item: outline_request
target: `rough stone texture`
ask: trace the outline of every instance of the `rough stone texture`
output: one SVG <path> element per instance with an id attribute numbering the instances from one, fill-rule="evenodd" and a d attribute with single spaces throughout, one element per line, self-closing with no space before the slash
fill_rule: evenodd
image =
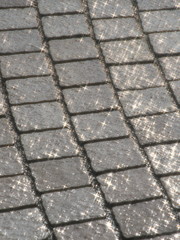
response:
<path id="1" fill-rule="evenodd" d="M 23 172 L 23 168 L 21 163 L 21 159 L 15 147 L 2 147 L 4 148 L 0 148 L 0 176 L 11 175 L 15 174 L 19 174 Z"/>
<path id="2" fill-rule="evenodd" d="M 89 157 L 91 161 L 92 167 L 97 171 L 101 171 L 111 169 L 119 169 L 134 166 L 139 166 L 143 164 L 144 164 L 144 159 L 134 142 L 130 139 L 123 139 L 119 140 L 115 140 L 100 142 L 95 143 L 85 144 L 85 148 Z"/>
<path id="3" fill-rule="evenodd" d="M 177 140 L 180 138 L 180 127 L 179 129 L 180 123 L 180 117 L 178 112 L 176 113 L 169 113 L 157 116 L 155 116 L 143 117 L 131 120 L 132 123 L 135 129 L 137 135 L 141 144 L 143 144 L 166 141 Z"/>
<path id="4" fill-rule="evenodd" d="M 9 99 L 11 104 L 28 103 L 38 102 L 43 101 L 51 100 L 55 100 L 57 96 L 56 95 L 56 90 L 52 80 L 52 77 L 39 77 L 35 78 L 19 79 L 11 81 L 6 81 L 6 83 Z"/>
<path id="5" fill-rule="evenodd" d="M 26 134 L 22 134 L 21 137 L 22 142 L 25 149 L 26 157 L 27 155 L 28 160 L 37 159 L 50 158 L 54 158 L 68 156 L 76 155 L 77 153 L 76 145 L 72 139 L 68 130 L 64 129 L 61 130 L 47 131 L 36 133 Z"/>
<path id="6" fill-rule="evenodd" d="M 175 176 L 165 177 L 161 178 L 161 180 L 170 198 L 172 202 L 173 207 L 176 208 L 180 209 L 180 175 Z"/>
<path id="7" fill-rule="evenodd" d="M 176 222 L 174 217 L 172 214 L 166 201 L 164 200 L 158 199 L 160 200 L 147 201 L 147 202 L 125 205 L 113 208 L 116 218 L 120 225 L 122 231 L 126 238 L 127 237 L 131 237 L 157 234 L 165 233 L 174 231 L 177 229 L 176 226 Z"/>
<path id="8" fill-rule="evenodd" d="M 180 144 L 178 143 L 174 143 L 176 144 L 170 144 L 154 146 L 146 148 L 145 149 L 152 164 L 156 174 L 163 174 L 177 172 L 179 171 L 180 173 L 180 154 L 179 150 L 180 148 Z"/>
<path id="9" fill-rule="evenodd" d="M 118 19 L 112 19 L 94 20 L 93 22 L 96 38 L 100 40 L 112 39 L 121 38 L 134 37 L 138 37 L 142 36 L 142 33 L 139 25 L 134 18 L 122 18 Z"/>
<path id="10" fill-rule="evenodd" d="M 106 75 L 102 65 L 99 60 L 92 60 L 88 61 L 84 61 L 61 64 L 57 64 L 56 67 L 55 65 L 57 73 L 59 77 L 59 81 L 61 86 L 73 86 L 77 85 L 84 84 L 98 83 L 105 82 L 106 78 Z"/>
<path id="11" fill-rule="evenodd" d="M 180 30 L 180 17 L 179 19 L 180 10 L 166 10 L 162 11 L 156 11 L 140 13 L 140 15 L 142 22 L 143 28 L 145 32 L 151 32 L 156 31 L 156 32 L 160 31 L 179 30 Z"/>
<path id="12" fill-rule="evenodd" d="M 89 240 L 102 240 L 102 236 L 103 236 L 103 240 L 117 240 L 117 239 L 113 230 L 111 226 L 111 223 L 105 220 L 98 220 L 100 221 L 96 221 L 79 224 L 71 225 L 63 227 L 59 227 L 54 229 L 56 236 L 58 240 L 71 240 L 75 239 L 82 240 L 88 239 Z"/>
<path id="13" fill-rule="evenodd" d="M 111 203 L 123 202 L 136 200 L 140 200 L 157 196 L 161 196 L 161 191 L 155 181 L 153 177 L 150 173 L 146 168 L 140 168 L 138 169 L 134 169 L 121 172 L 104 174 L 98 177 L 98 181 L 100 182 L 103 193 L 104 192 L 106 200 Z"/>
<path id="14" fill-rule="evenodd" d="M 175 81 L 177 82 L 170 82 L 170 85 L 178 102 L 180 105 L 180 81 Z"/>
<path id="15" fill-rule="evenodd" d="M 5 9 L 1 10 L 0 8 L 0 28 L 1 30 L 14 29 L 28 28 L 37 27 L 36 13 L 35 9 L 31 8 L 25 8 L 21 9 Z"/>
<path id="16" fill-rule="evenodd" d="M 8 31 L 0 32 L 1 45 L 0 46 L 0 53 L 6 53 L 25 52 L 36 51 L 40 51 L 42 47 L 41 38 L 39 33 L 38 30 L 32 29 L 28 29 L 30 30 L 24 30 Z"/>
<path id="17" fill-rule="evenodd" d="M 171 8 L 175 8 L 179 6 L 179 0 L 160 0 L 162 1 L 156 0 L 150 0 L 152 1 L 146 0 L 137 0 L 139 9 L 142 10 L 149 10 L 162 9 Z"/>
<path id="18" fill-rule="evenodd" d="M 61 37 L 77 35 L 82 34 L 89 34 L 88 26 L 85 20 L 86 20 L 84 15 L 81 14 L 77 15 L 72 15 L 54 16 L 42 17 L 42 22 L 44 30 L 46 36 L 50 38 L 53 37 Z"/>
<path id="19" fill-rule="evenodd" d="M 54 160 L 43 162 L 34 163 L 30 165 L 31 167 L 32 173 L 35 178 L 36 185 L 38 190 L 41 191 L 60 189 L 65 189 L 65 188 L 81 186 L 89 184 L 88 177 L 87 173 L 86 173 L 85 169 L 83 169 L 82 163 L 79 158 L 65 158 L 67 159 L 55 160 Z"/>
<path id="20" fill-rule="evenodd" d="M 13 7 L 22 7 L 31 6 L 33 2 L 33 0 L 9 0 L 3 1 L 5 0 L 0 0 L 0 8 Z"/>
<path id="21" fill-rule="evenodd" d="M 0 86 L 0 115 L 4 115 L 5 113 L 4 101 L 4 97 L 3 97 L 1 85 Z M 1 82 L 1 78 L 0 80 Z"/>
<path id="22" fill-rule="evenodd" d="M 164 54 L 179 53 L 180 51 L 180 46 L 179 42 L 180 36 L 180 32 L 167 32 L 165 33 L 157 33 L 151 34 L 149 35 L 151 44 L 153 45 L 153 50 L 154 48 L 155 53 L 160 54 Z"/>
<path id="23" fill-rule="evenodd" d="M 53 40 L 49 42 L 50 48 L 51 53 L 54 60 L 57 61 L 61 61 L 79 59 L 94 58 L 98 57 L 98 53 L 95 47 L 94 42 L 91 38 L 86 37 L 84 38 L 75 38 L 63 40 Z"/>
<path id="24" fill-rule="evenodd" d="M 43 219 L 38 209 L 36 208 L 32 208 L 34 209 L 27 209 L 21 210 L 2 213 L 0 215 L 0 232 L 1 240 L 17 240 L 15 239 L 22 240 L 32 240 L 32 233 L 34 239 L 44 239 L 48 237 L 49 236 L 49 232 L 45 225 L 43 223 Z"/>
<path id="25" fill-rule="evenodd" d="M 175 56 L 171 57 L 166 57 L 160 58 L 160 62 L 163 68 L 165 75 L 168 81 L 169 80 L 175 80 L 180 78 L 180 67 L 179 69 L 180 61 L 180 56 Z"/>
<path id="26" fill-rule="evenodd" d="M 90 111 L 108 109 L 117 107 L 117 103 L 112 89 L 111 86 L 106 84 L 106 85 L 91 86 L 87 86 L 79 88 L 67 89 L 63 91 L 68 108 L 71 113 L 75 113 L 86 112 Z"/>
<path id="27" fill-rule="evenodd" d="M 70 190 L 59 192 L 50 193 L 42 195 L 42 197 L 45 209 L 50 221 L 52 224 L 63 223 L 71 221 L 74 221 L 95 218 L 104 216 L 105 214 L 98 200 L 99 196 L 97 194 L 92 188 L 88 187 L 85 188 L 83 188 Z"/>
<path id="28" fill-rule="evenodd" d="M 157 67 L 153 64 L 135 64 L 135 65 L 115 66 L 110 67 L 110 71 L 115 85 L 118 89 L 122 90 L 131 89 L 140 89 L 146 87 L 163 86 L 164 84 L 163 80 L 159 71 Z"/>
<path id="29" fill-rule="evenodd" d="M 1 178 L 0 185 L 1 198 L 0 203 L 0 209 L 12 208 L 15 207 L 27 205 L 34 204 L 35 200 L 34 199 L 29 180 L 26 177 L 22 176 L 14 176 L 16 177 L 11 177 Z"/>
<path id="30" fill-rule="evenodd" d="M 147 239 L 152 240 L 178 240 L 180 238 L 180 234 L 178 233 L 176 234 L 175 234 L 163 236 L 153 238 L 143 239 L 145 240 L 149 240 Z"/>
<path id="31" fill-rule="evenodd" d="M 13 132 L 11 131 L 8 123 L 6 119 L 4 118 L 0 118 L 0 134 L 1 132 L 0 137 L 0 145 L 13 144 L 14 142 L 13 136 Z"/>
<path id="32" fill-rule="evenodd" d="M 59 128 L 64 126 L 65 122 L 64 118 L 65 118 L 62 107 L 61 107 L 60 103 L 56 102 L 47 102 L 49 103 L 29 104 L 20 106 L 16 106 L 12 107 L 12 110 L 16 123 L 17 126 L 20 131 L 25 131 L 41 129 L 52 128 Z"/>
<path id="33" fill-rule="evenodd" d="M 144 40 L 140 39 L 133 39 L 135 40 L 130 40 L 116 41 L 101 43 L 101 46 L 107 63 L 122 63 L 142 61 L 153 60 L 153 56 L 149 49 L 147 44 Z"/>
<path id="34" fill-rule="evenodd" d="M 176 110 L 176 106 L 174 105 L 172 100 L 165 87 L 161 87 L 159 88 L 151 88 L 143 90 L 127 91 L 119 92 L 118 95 L 127 116 L 134 116 L 142 114 L 151 114 L 155 113 L 166 112 Z"/>
<path id="35" fill-rule="evenodd" d="M 132 4 L 130 0 L 108 0 L 104 1 L 90 0 L 88 1 L 91 17 L 94 18 L 112 17 L 125 16 L 131 16 L 134 14 Z"/>
<path id="36" fill-rule="evenodd" d="M 128 133 L 124 122 L 121 115 L 118 111 L 113 111 L 111 112 L 95 113 L 83 115 L 77 115 L 79 116 L 72 117 L 73 122 L 75 126 L 76 131 L 79 137 L 80 141 L 85 141 L 99 139 L 103 139 L 122 136 L 128 135 Z"/>
<path id="37" fill-rule="evenodd" d="M 68 2 L 67 4 L 67 0 L 60 0 L 62 1 L 57 0 L 53 0 L 53 2 L 49 0 L 38 0 L 38 4 L 39 10 L 41 14 L 47 14 L 60 13 L 81 12 L 83 11 L 82 7 L 81 0 L 68 0 Z"/>
<path id="38" fill-rule="evenodd" d="M 6 78 L 14 77 L 33 76 L 41 75 L 50 74 L 50 70 L 49 69 L 48 64 L 45 58 L 45 55 L 41 53 L 29 53 L 27 54 L 21 54 L 6 56 L 2 56 L 0 57 L 1 63 L 1 67 L 2 75 Z"/>

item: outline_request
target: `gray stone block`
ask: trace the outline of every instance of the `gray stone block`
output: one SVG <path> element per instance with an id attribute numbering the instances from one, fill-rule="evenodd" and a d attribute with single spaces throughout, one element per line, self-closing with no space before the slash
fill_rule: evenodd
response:
<path id="1" fill-rule="evenodd" d="M 25 131 L 41 129 L 54 128 L 59 128 L 64 126 L 65 122 L 65 117 L 64 115 L 62 106 L 57 102 L 47 102 L 49 103 L 29 104 L 20 106 L 16 106 L 12 107 L 12 110 L 16 123 L 17 126 L 20 131 Z"/>
<path id="2" fill-rule="evenodd" d="M 0 85 L 0 115 L 4 115 L 5 113 L 4 99 L 2 92 L 2 89 Z M 1 82 L 1 78 L 0 80 Z"/>
<path id="3" fill-rule="evenodd" d="M 180 116 L 178 112 L 175 113 L 169 113 L 157 116 L 155 116 L 143 117 L 131 120 L 132 123 L 135 129 L 135 131 L 138 137 L 141 144 L 155 143 L 174 140 L 179 140 L 180 136 L 180 127 L 179 129 L 180 123 Z"/>
<path id="4" fill-rule="evenodd" d="M 88 219 L 105 216 L 105 214 L 100 204 L 97 193 L 91 188 L 89 187 L 85 187 L 87 188 L 83 188 L 70 190 L 59 192 L 49 193 L 42 195 L 43 203 L 47 214 L 49 219 L 52 224 L 63 223 L 65 223 L 71 221 L 75 221 Z"/>
<path id="5" fill-rule="evenodd" d="M 13 144 L 14 142 L 14 138 L 13 133 L 10 129 L 8 122 L 5 118 L 0 118 L 0 134 L 1 132 L 0 137 L 0 145 Z"/>
<path id="6" fill-rule="evenodd" d="M 83 167 L 82 162 L 79 158 L 68 158 L 64 159 L 58 160 L 53 160 L 44 162 L 40 162 L 34 163 L 30 165 L 32 172 L 32 173 L 35 178 L 36 185 L 38 190 L 41 191 L 53 190 L 58 189 L 65 189 L 67 188 L 81 186 L 89 184 L 88 176 L 87 173 Z"/>
<path id="7" fill-rule="evenodd" d="M 110 67 L 110 71 L 114 82 L 116 87 L 121 90 L 132 89 L 139 89 L 147 87 L 162 86 L 164 85 L 164 82 L 158 69 L 154 64 L 135 64 L 135 65 L 115 66 Z"/>
<path id="8" fill-rule="evenodd" d="M 145 32 L 153 32 L 175 30 L 180 30 L 180 20 L 179 18 L 180 10 L 176 9 L 178 10 L 170 10 L 156 11 L 140 13 L 140 15 L 142 22 L 143 27 Z"/>
<path id="9" fill-rule="evenodd" d="M 0 6 L 1 8 L 14 7 L 21 7 L 32 6 L 33 2 L 33 0 L 9 0 L 3 1 L 5 0 L 0 0 Z"/>
<path id="10" fill-rule="evenodd" d="M 23 168 L 21 163 L 21 159 L 15 147 L 2 147 L 4 148 L 0 148 L 0 176 L 3 176 L 17 174 L 23 173 Z"/>
<path id="11" fill-rule="evenodd" d="M 26 54 L 21 54 L 6 56 L 0 56 L 2 73 L 3 77 L 7 78 L 16 77 L 34 76 L 41 75 L 45 75 L 50 74 L 50 71 L 47 60 L 45 59 L 45 55 L 41 53 L 30 53 Z"/>
<path id="12" fill-rule="evenodd" d="M 41 14 L 50 14 L 59 13 L 82 12 L 83 10 L 81 2 L 81 0 L 68 0 L 68 3 L 67 0 L 60 0 L 62 1 L 57 0 L 53 0 L 53 2 L 50 0 L 38 0 L 38 7 Z"/>
<path id="13" fill-rule="evenodd" d="M 57 64 L 55 65 L 59 80 L 61 86 L 71 86 L 83 84 L 99 83 L 107 81 L 106 80 L 106 74 L 100 61 L 96 60 L 92 60 L 88 61 L 89 60 L 86 61 L 74 62 L 62 64 Z"/>
<path id="14" fill-rule="evenodd" d="M 150 0 L 152 1 L 146 0 L 137 0 L 139 9 L 142 10 L 152 10 L 159 9 L 174 8 L 178 7 L 179 3 L 178 4 L 179 0 L 160 0 L 162 1 L 156 0 Z"/>
<path id="15" fill-rule="evenodd" d="M 0 185 L 1 198 L 0 203 L 0 209 L 4 209 L 11 208 L 28 205 L 36 203 L 31 189 L 31 186 L 29 181 L 26 177 L 22 176 L 14 176 L 16 177 L 11 177 L 1 178 Z"/>
<path id="16" fill-rule="evenodd" d="M 128 132 L 123 119 L 122 118 L 121 114 L 117 111 L 109 111 L 111 112 L 93 113 L 84 115 L 80 115 L 73 117 L 72 118 L 76 131 L 79 137 L 80 141 L 86 141 L 93 140 L 110 138 L 124 136 L 128 135 Z"/>
<path id="17" fill-rule="evenodd" d="M 130 0 L 106 0 L 106 2 L 94 0 L 90 0 L 88 1 L 91 17 L 94 18 L 112 17 L 127 16 L 133 16 L 133 8 L 132 4 Z"/>
<path id="18" fill-rule="evenodd" d="M 22 134 L 21 137 L 22 142 L 25 150 L 26 155 L 28 160 L 36 159 L 51 158 L 55 158 L 69 156 L 75 155 L 78 153 L 76 144 L 75 143 L 71 137 L 69 131 L 65 129 L 61 129 L 63 130 L 46 131 L 37 133 L 26 134 Z"/>
<path id="19" fill-rule="evenodd" d="M 85 144 L 85 148 L 87 152 L 89 158 L 90 158 L 92 166 L 95 170 L 96 171 L 102 171 L 112 169 L 119 169 L 134 166 L 139 166 L 145 163 L 144 159 L 141 153 L 138 149 L 134 142 L 130 139 L 122 139 L 120 140 L 115 140 L 100 142 L 95 143 Z"/>
<path id="20" fill-rule="evenodd" d="M 171 57 L 166 57 L 160 58 L 160 62 L 164 71 L 165 75 L 168 81 L 169 80 L 175 80 L 180 78 L 180 67 L 179 69 L 180 61 L 180 56 L 175 56 Z"/>
<path id="21" fill-rule="evenodd" d="M 143 90 L 127 91 L 123 91 L 118 93 L 119 97 L 124 109 L 127 116 L 136 116 L 142 114 L 150 114 L 164 112 L 172 111 L 176 110 L 176 107 L 171 98 L 168 92 L 165 87 L 161 87 L 159 88 L 151 88 Z"/>
<path id="22" fill-rule="evenodd" d="M 120 206 L 113 208 L 116 218 L 119 223 L 121 227 L 121 229 L 125 237 L 130 238 L 128 237 L 133 237 L 150 235 L 166 233 L 172 232 L 177 230 L 175 217 L 173 215 L 169 207 L 169 206 L 165 200 L 158 199 L 158 200 L 149 201 L 145 202 Z"/>
<path id="23" fill-rule="evenodd" d="M 172 81 L 174 82 L 170 82 L 170 85 L 178 102 L 180 105 L 180 81 Z"/>
<path id="24" fill-rule="evenodd" d="M 143 239 L 145 240 L 149 240 L 147 239 L 152 240 L 178 240 L 180 238 L 180 234 L 178 232 L 177 234 L 167 235 L 165 237 L 165 235 L 153 238 Z"/>
<path id="25" fill-rule="evenodd" d="M 39 30 L 32 29 L 28 29 L 30 30 L 24 30 L 8 31 L 0 32 L 1 45 L 0 46 L 0 53 L 10 53 L 23 52 L 40 51 L 42 47 L 42 44 L 40 35 L 38 31 Z"/>
<path id="26" fill-rule="evenodd" d="M 121 172 L 104 174 L 98 177 L 98 181 L 100 182 L 103 193 L 104 192 L 106 200 L 111 203 L 125 202 L 128 201 L 140 200 L 157 196 L 161 196 L 162 195 L 161 191 L 150 172 L 145 168 L 141 168 L 137 169 L 134 169 Z"/>
<path id="27" fill-rule="evenodd" d="M 50 49 L 52 56 L 55 61 L 62 61 L 79 59 L 94 58 L 98 57 L 98 53 L 94 43 L 92 39 L 87 37 L 83 38 L 76 38 L 61 40 L 53 40 L 49 41 Z"/>
<path id="28" fill-rule="evenodd" d="M 0 9 L 0 29 L 2 30 L 19 29 L 24 28 L 28 28 L 37 27 L 38 23 L 37 22 L 35 9 L 31 8 L 25 8 L 21 9 Z"/>
<path id="29" fill-rule="evenodd" d="M 102 40 L 116 39 L 121 38 L 134 37 L 138 37 L 142 36 L 142 33 L 139 25 L 134 18 L 118 18 L 114 19 L 109 19 L 95 20 L 93 21 L 94 29 L 96 36 L 97 39 Z"/>
<path id="30" fill-rule="evenodd" d="M 78 224 L 66 226 L 64 227 L 59 227 L 54 229 L 57 239 L 58 240 L 64 239 L 69 240 L 75 239 L 82 240 L 88 239 L 89 240 L 102 240 L 102 236 L 103 236 L 103 240 L 117 240 L 117 239 L 114 232 L 112 226 L 111 228 L 111 223 L 105 220 L 98 220 L 100 221 L 96 221 Z"/>
<path id="31" fill-rule="evenodd" d="M 47 238 L 50 234 L 43 222 L 43 219 L 38 209 L 37 208 L 33 208 L 31 209 L 27 209 L 21 210 L 2 213 L 1 212 L 0 223 L 0 229 L 1 238 L 2 240 L 13 239 L 24 240 L 24 239 L 28 240 L 32 240 L 32 233 L 34 239 L 43 239 Z"/>
<path id="32" fill-rule="evenodd" d="M 110 85 L 106 84 L 107 85 L 88 86 L 77 88 L 67 89 L 63 91 L 68 108 L 71 113 L 75 113 L 86 112 L 97 110 L 102 110 L 107 109 L 114 108 L 117 106 L 117 102 L 114 95 L 113 90 Z"/>
<path id="33" fill-rule="evenodd" d="M 144 61 L 153 60 L 153 56 L 149 49 L 148 45 L 147 44 L 144 40 L 140 39 L 136 39 L 132 40 L 128 40 L 116 41 L 101 43 L 101 45 L 105 59 L 107 63 L 123 63 Z"/>
<path id="34" fill-rule="evenodd" d="M 57 97 L 56 90 L 54 84 L 52 80 L 52 77 L 48 76 L 50 77 L 41 77 L 33 78 L 19 79 L 11 81 L 6 81 L 6 83 L 8 94 L 9 99 L 11 104 L 28 103 L 47 101 L 55 100 Z"/>
<path id="35" fill-rule="evenodd" d="M 170 144 L 154 146 L 145 148 L 147 154 L 152 164 L 156 174 L 163 174 L 177 172 L 179 171 L 180 173 L 180 154 L 179 150 L 180 148 L 180 144 L 178 143 L 174 143 L 176 144 Z"/>

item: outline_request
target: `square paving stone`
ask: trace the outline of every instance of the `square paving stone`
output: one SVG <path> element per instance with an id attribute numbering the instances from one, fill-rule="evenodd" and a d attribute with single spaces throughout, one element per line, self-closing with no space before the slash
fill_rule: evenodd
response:
<path id="1" fill-rule="evenodd" d="M 122 18 L 118 19 L 109 19 L 95 20 L 93 21 L 94 29 L 96 36 L 97 39 L 101 40 L 105 40 L 121 38 L 134 37 L 138 37 L 142 36 L 142 33 L 139 25 L 134 18 Z"/>
<path id="2" fill-rule="evenodd" d="M 180 78 L 180 67 L 179 69 L 180 63 L 180 56 L 174 56 L 172 57 L 166 57 L 160 58 L 160 62 L 164 71 L 165 75 L 165 76 L 167 79 L 168 80 L 175 80 Z"/>
<path id="3" fill-rule="evenodd" d="M 156 0 L 150 0 L 152 1 L 146 0 L 137 0 L 139 9 L 142 10 L 152 10 L 159 9 L 174 8 L 178 7 L 179 3 L 178 5 L 179 0 L 160 0 L 162 1 Z"/>
<path id="4" fill-rule="evenodd" d="M 55 65 L 56 70 L 59 78 L 60 85 L 63 86 L 73 86 L 83 84 L 99 83 L 107 81 L 106 80 L 106 74 L 100 61 L 96 60 L 92 60 L 88 61 L 89 60 L 85 61 L 75 62 L 60 64 Z"/>
<path id="5" fill-rule="evenodd" d="M 90 240 L 102 240 L 102 236 L 103 236 L 103 240 L 117 240 L 117 239 L 114 232 L 112 226 L 111 228 L 111 223 L 105 220 L 98 220 L 100 221 L 96 221 L 78 224 L 70 225 L 63 227 L 59 227 L 54 229 L 57 240 L 70 240 L 74 239 L 83 240 L 87 239 Z"/>
<path id="6" fill-rule="evenodd" d="M 0 115 L 4 115 L 5 113 L 4 99 L 2 92 L 2 89 L 0 85 Z M 0 80 L 1 82 L 1 78 Z"/>
<path id="7" fill-rule="evenodd" d="M 88 25 L 86 22 L 86 20 L 85 16 L 81 14 L 76 14 L 78 15 L 72 15 L 54 16 L 42 17 L 42 22 L 45 34 L 48 38 L 55 37 L 63 37 L 76 35 L 85 34 L 89 34 Z"/>
<path id="8" fill-rule="evenodd" d="M 126 128 L 124 120 L 122 118 L 121 114 L 117 111 L 111 111 L 113 112 L 92 113 L 91 114 L 79 115 L 71 118 L 75 126 L 75 128 L 79 137 L 80 141 L 84 141 L 100 139 L 112 138 L 114 137 L 127 136 L 128 134 L 127 128 Z"/>
<path id="9" fill-rule="evenodd" d="M 176 225 L 175 217 L 173 216 L 167 203 L 165 200 L 158 199 L 158 200 L 149 201 L 145 202 L 120 206 L 113 208 L 114 213 L 124 235 L 126 238 L 133 237 L 142 236 L 166 233 L 175 231 L 177 230 Z"/>
<path id="10" fill-rule="evenodd" d="M 12 107 L 12 110 L 16 123 L 17 126 L 20 131 L 27 131 L 40 129 L 59 128 L 64 126 L 65 122 L 65 118 L 62 107 L 61 107 L 60 103 L 56 102 L 47 102 L 49 103 L 29 104 L 20 106 L 16 106 Z"/>
<path id="11" fill-rule="evenodd" d="M 93 40 L 90 38 L 86 37 L 84 38 L 76 38 L 61 40 L 53 40 L 49 41 L 50 49 L 52 56 L 55 61 L 61 61 L 72 60 L 81 59 L 92 58 L 96 58 L 98 57 L 98 53 Z"/>
<path id="12" fill-rule="evenodd" d="M 112 169 L 119 169 L 134 166 L 139 166 L 144 164 L 145 162 L 143 157 L 141 153 L 138 149 L 134 142 L 130 139 L 122 139 L 118 140 L 114 140 L 101 142 L 86 144 L 85 143 L 85 148 L 90 159 L 92 165 L 96 172 L 97 171 L 102 171 Z"/>
<path id="13" fill-rule="evenodd" d="M 53 2 L 50 0 L 38 0 L 38 7 L 41 14 L 46 14 L 63 13 L 78 12 L 82 12 L 83 10 L 81 0 L 68 0 L 68 3 L 67 0 L 60 0 L 62 1 L 57 0 L 53 0 Z"/>
<path id="14" fill-rule="evenodd" d="M 25 150 L 26 155 L 28 160 L 38 159 L 51 158 L 55 158 L 68 156 L 77 155 L 77 147 L 75 143 L 71 137 L 69 131 L 65 129 L 61 129 L 63 130 L 46 131 L 37 133 L 26 134 L 22 134 L 21 137 L 22 142 Z"/>
<path id="15" fill-rule="evenodd" d="M 23 172 L 23 168 L 22 166 L 21 159 L 15 147 L 2 147 L 4 148 L 0 148 L 0 176 L 11 175 L 15 174 L 19 174 Z"/>
<path id="16" fill-rule="evenodd" d="M 179 150 L 180 148 L 180 144 L 178 143 L 174 143 L 176 144 L 169 144 L 154 146 L 145 148 L 145 150 L 152 164 L 156 174 L 163 174 L 177 172 L 179 171 L 180 173 L 180 154 Z"/>
<path id="17" fill-rule="evenodd" d="M 155 53 L 160 54 L 164 54 L 179 53 L 180 51 L 180 44 L 178 44 L 180 37 L 180 32 L 167 32 L 165 33 L 159 33 L 151 34 L 149 35 L 151 44 L 152 44 L 153 48 L 155 52 Z"/>
<path id="18" fill-rule="evenodd" d="M 133 13 L 133 8 L 132 4 L 130 0 L 108 0 L 104 1 L 94 0 L 90 0 L 88 1 L 91 17 L 94 18 L 112 17 L 127 16 L 131 16 L 135 13 Z"/>
<path id="19" fill-rule="evenodd" d="M 0 9 L 0 29 L 2 30 L 19 29 L 24 28 L 28 28 L 37 27 L 38 25 L 36 17 L 36 13 L 35 9 L 31 8 L 24 8 L 22 9 Z"/>
<path id="20" fill-rule="evenodd" d="M 29 180 L 26 177 L 22 176 L 14 176 L 16 177 L 11 177 L 1 178 L 0 185 L 1 198 L 0 203 L 0 209 L 4 209 L 22 206 L 33 204 L 35 203 L 35 201 Z"/>
<path id="21" fill-rule="evenodd" d="M 26 54 L 21 54 L 6 56 L 2 56 L 0 57 L 2 69 L 2 73 L 3 77 L 7 78 L 16 77 L 33 76 L 50 74 L 50 70 L 49 69 L 47 60 L 45 59 L 45 55 L 41 53 L 30 53 Z"/>
<path id="22" fill-rule="evenodd" d="M 34 239 L 43 239 L 47 238 L 50 234 L 43 222 L 43 219 L 38 209 L 37 208 L 33 208 L 31 209 L 27 209 L 21 210 L 2 213 L 0 213 L 0 235 L 2 240 L 12 239 L 25 240 L 32 240 L 32 233 Z"/>
<path id="23" fill-rule="evenodd" d="M 130 40 L 116 41 L 101 43 L 101 46 L 107 63 L 123 63 L 144 61 L 153 60 L 153 56 L 149 49 L 148 45 L 147 44 L 144 40 L 140 39 L 136 39 L 134 40 Z"/>
<path id="24" fill-rule="evenodd" d="M 104 192 L 106 200 L 111 203 L 125 202 L 128 201 L 140 200 L 157 196 L 161 196 L 162 195 L 161 191 L 150 172 L 145 168 L 140 168 L 138 169 L 128 170 L 121 172 L 104 174 L 98 177 L 98 181 L 100 182 L 103 193 Z"/>
<path id="25" fill-rule="evenodd" d="M 145 32 L 157 32 L 175 30 L 180 30 L 180 17 L 179 19 L 180 10 L 176 9 L 178 10 L 170 10 L 156 11 L 140 13 L 140 15 L 142 22 L 143 28 Z"/>
<path id="26" fill-rule="evenodd" d="M 122 104 L 126 114 L 128 117 L 132 116 L 136 116 L 142 114 L 150 114 L 164 112 L 172 111 L 176 110 L 176 107 L 171 98 L 168 92 L 165 87 L 162 87 L 158 88 L 151 88 L 143 90 L 127 91 L 118 92 L 119 98 Z"/>
<path id="27" fill-rule="evenodd" d="M 110 71 L 112 76 L 112 78 L 116 87 L 121 90 L 132 89 L 139 89 L 147 87 L 162 86 L 164 85 L 164 82 L 160 73 L 157 67 L 153 64 L 135 64 L 135 65 L 115 66 L 110 67 Z"/>
<path id="28" fill-rule="evenodd" d="M 180 175 L 176 175 L 178 176 L 173 176 L 165 177 L 161 178 L 161 180 L 170 198 L 172 202 L 173 207 L 176 208 L 180 209 Z"/>
<path id="29" fill-rule="evenodd" d="M 155 116 L 143 117 L 131 120 L 133 126 L 141 144 L 155 143 L 174 140 L 179 140 L 180 136 L 180 127 L 179 129 L 180 123 L 180 116 L 178 112 L 176 113 L 169 113 L 157 116 Z"/>
<path id="30" fill-rule="evenodd" d="M 51 76 L 47 77 L 43 77 L 31 78 L 21 79 L 6 81 L 6 83 L 8 94 L 9 99 L 11 104 L 28 103 L 47 101 L 55 100 L 57 96 L 55 87 Z"/>
<path id="31" fill-rule="evenodd" d="M 117 102 L 113 92 L 113 90 L 110 85 L 106 84 L 107 85 L 88 86 L 77 88 L 67 89 L 63 91 L 68 108 L 71 113 L 75 113 L 86 112 L 97 110 L 102 110 L 115 108 L 117 106 Z"/>
<path id="32" fill-rule="evenodd" d="M 143 239 L 145 240 L 149 240 L 147 239 L 152 240 L 178 240 L 180 238 L 180 234 L 178 233 L 177 234 L 162 236 L 153 238 Z"/>
<path id="33" fill-rule="evenodd" d="M 59 192 L 49 193 L 42 195 L 43 203 L 47 214 L 49 219 L 52 224 L 64 223 L 72 221 L 75 221 L 89 219 L 99 217 L 103 217 L 105 214 L 100 204 L 97 193 L 91 188 L 89 187 L 85 187 L 87 188 L 83 188 L 70 190 Z"/>
<path id="34" fill-rule="evenodd" d="M 87 173 L 83 167 L 82 162 L 79 158 L 68 158 L 64 159 L 58 160 L 53 160 L 44 162 L 40 162 L 34 163 L 30 165 L 32 172 L 32 173 L 35 178 L 36 185 L 38 190 L 41 191 L 53 190 L 58 189 L 65 189 L 67 188 L 81 186 L 89 184 L 88 176 Z"/>
<path id="35" fill-rule="evenodd" d="M 178 102 L 180 105 L 180 81 L 175 81 L 177 82 L 174 81 L 169 83 L 171 84 L 170 85 Z"/>
<path id="36" fill-rule="evenodd" d="M 0 145 L 13 144 L 14 142 L 13 133 L 10 129 L 8 122 L 5 118 L 0 118 L 0 134 L 1 132 L 0 137 Z"/>
<path id="37" fill-rule="evenodd" d="M 42 44 L 40 35 L 37 29 L 30 29 L 28 30 L 24 30 L 8 31 L 4 31 L 0 32 L 1 45 L 0 46 L 0 53 L 10 53 L 23 52 L 40 51 L 42 47 Z"/>

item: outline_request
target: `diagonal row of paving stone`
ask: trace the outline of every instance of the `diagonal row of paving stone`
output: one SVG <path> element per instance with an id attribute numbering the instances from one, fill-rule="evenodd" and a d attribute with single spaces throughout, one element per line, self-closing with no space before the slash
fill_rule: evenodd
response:
<path id="1" fill-rule="evenodd" d="M 178 239 L 177 216 L 179 212 L 178 182 L 179 178 L 178 149 L 180 136 L 179 125 L 179 54 L 179 33 L 178 2 L 168 0 L 160 1 L 136 0 L 108 0 L 104 1 L 92 0 L 68 0 L 7 1 L 0 0 L 0 34 L 2 41 L 0 48 L 1 73 L 0 112 L 0 190 L 1 194 L 0 219 L 0 239 L 128 239 Z"/>

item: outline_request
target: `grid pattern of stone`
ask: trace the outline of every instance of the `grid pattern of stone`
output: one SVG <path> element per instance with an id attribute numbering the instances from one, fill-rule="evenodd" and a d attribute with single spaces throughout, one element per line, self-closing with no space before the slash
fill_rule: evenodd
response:
<path id="1" fill-rule="evenodd" d="M 7 239 L 32 240 L 33 231 L 33 239 L 64 240 L 109 240 L 142 239 L 173 240 L 178 239 L 177 217 L 179 210 L 180 169 L 179 142 L 180 138 L 179 121 L 179 55 L 179 3 L 175 0 L 152 1 L 146 0 L 72 0 L 68 1 L 48 0 L 0 0 L 0 37 L 2 41 L 0 48 L 0 182 L 0 238 Z"/>

